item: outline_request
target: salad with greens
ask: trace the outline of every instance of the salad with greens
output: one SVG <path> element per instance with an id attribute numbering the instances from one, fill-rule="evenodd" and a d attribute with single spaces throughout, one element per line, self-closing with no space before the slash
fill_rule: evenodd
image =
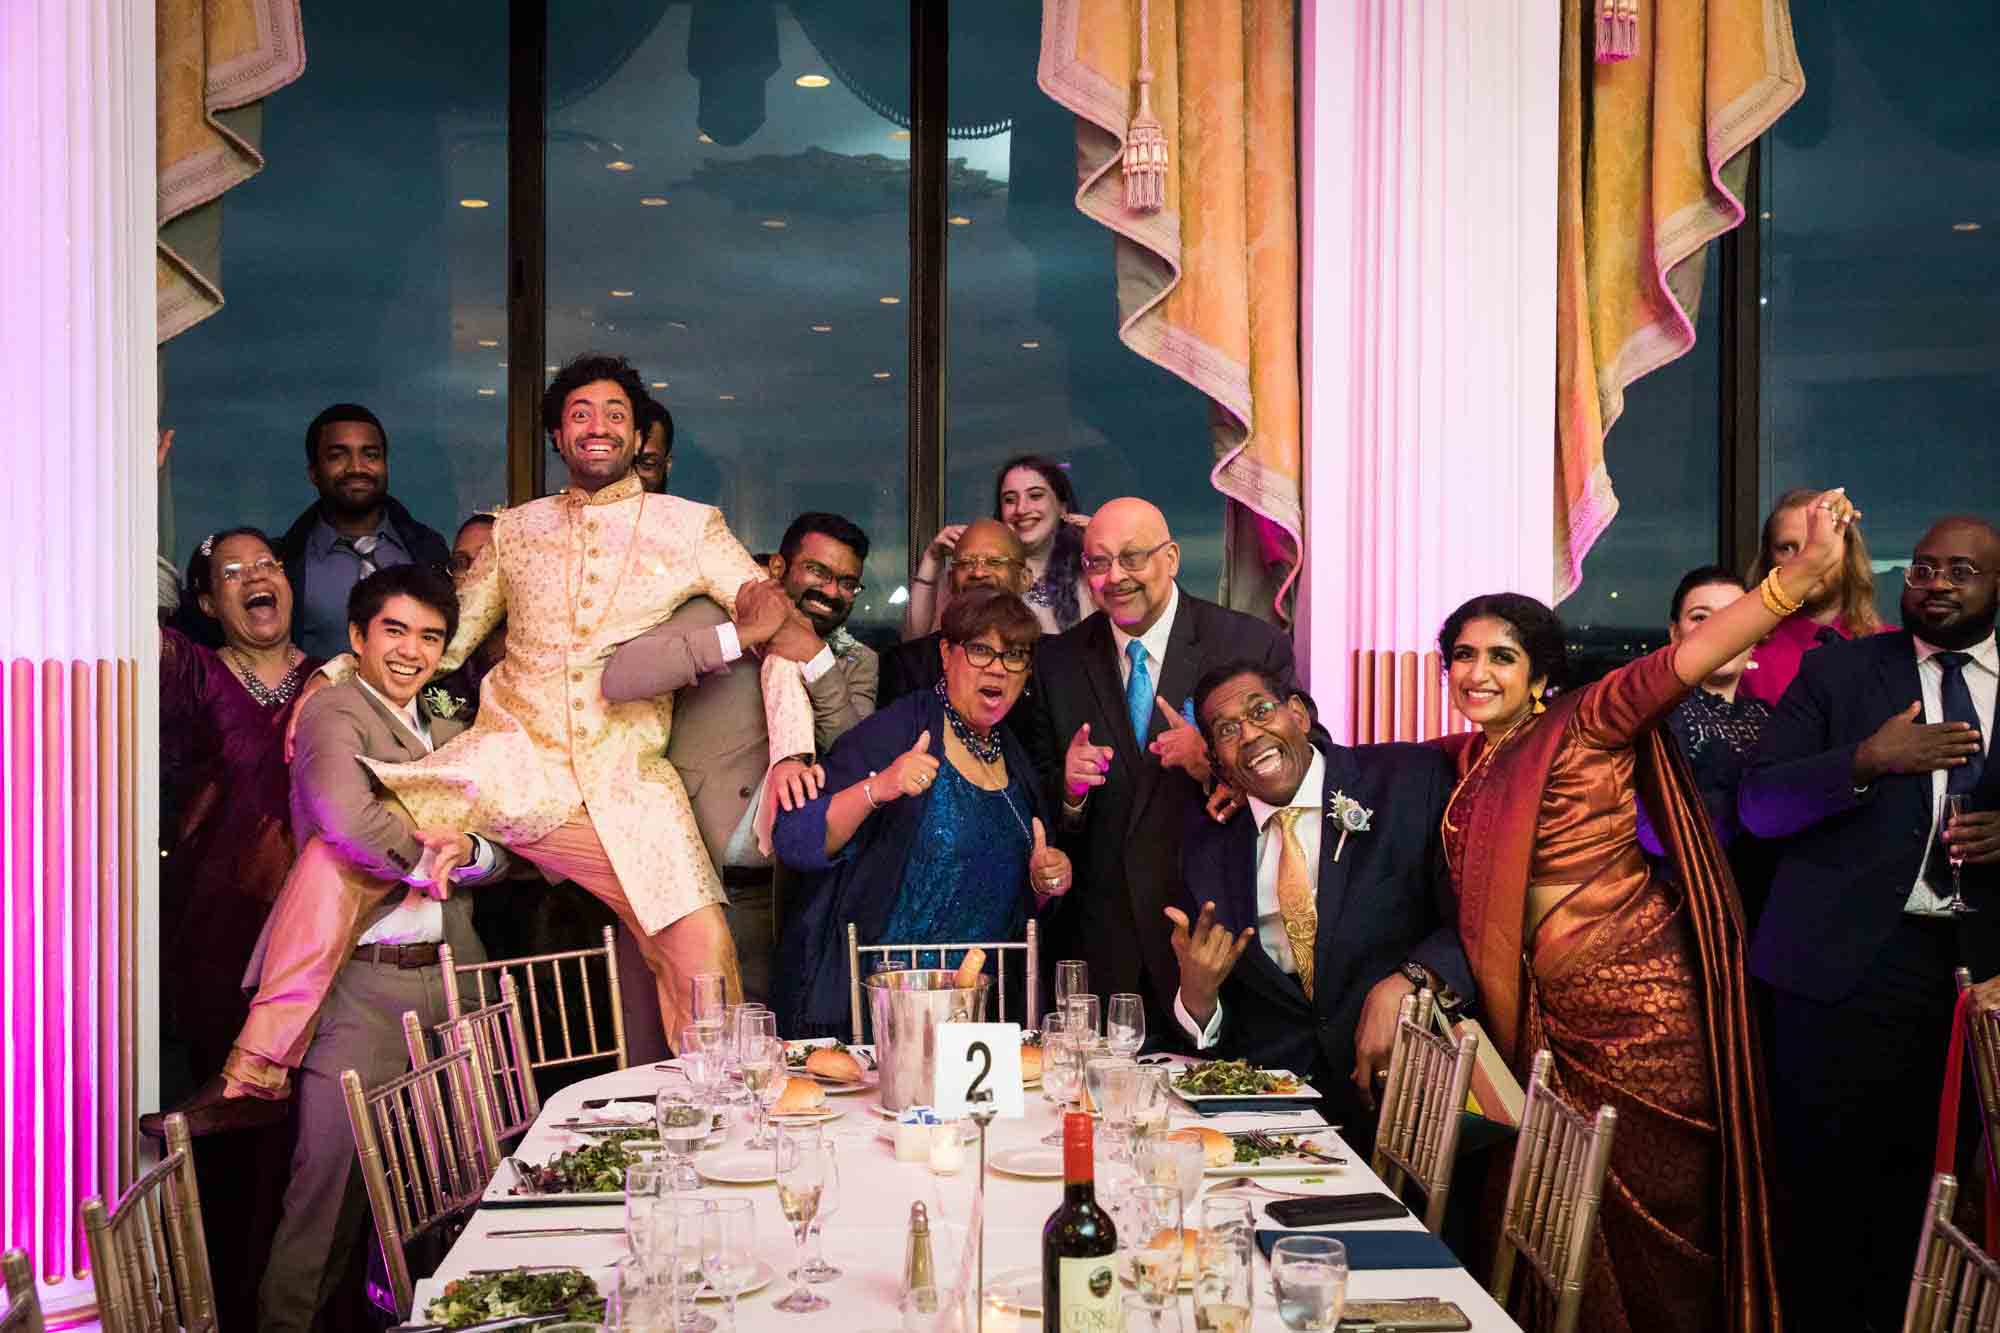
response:
<path id="1" fill-rule="evenodd" d="M 646 1127 L 604 1134 L 587 1146 L 564 1152 L 542 1164 L 526 1164 L 527 1178 L 516 1183 L 510 1192 L 516 1194 L 584 1193 L 623 1193 L 626 1168 L 639 1159 L 626 1151 L 623 1145 L 634 1140 L 656 1138 L 654 1128 Z"/>
<path id="2" fill-rule="evenodd" d="M 423 1314 L 426 1319 L 450 1329 L 460 1329 L 494 1320 L 533 1315 L 559 1315 L 594 1321 L 602 1318 L 606 1304 L 593 1279 L 578 1269 L 548 1271 L 515 1270 L 467 1277 L 449 1282 Z"/>
<path id="3" fill-rule="evenodd" d="M 1302 1084 L 1295 1076 L 1261 1070 L 1243 1060 L 1207 1062 L 1193 1065 L 1174 1077 L 1173 1084 L 1177 1090 L 1196 1096 L 1241 1096 L 1288 1095 L 1298 1092 Z"/>

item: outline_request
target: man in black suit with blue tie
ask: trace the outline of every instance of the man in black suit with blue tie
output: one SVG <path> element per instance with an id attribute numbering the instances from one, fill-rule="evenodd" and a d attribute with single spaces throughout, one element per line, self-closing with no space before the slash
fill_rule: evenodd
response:
<path id="1" fill-rule="evenodd" d="M 1230 658 L 1251 657 L 1287 683 L 1294 677 L 1291 641 L 1273 626 L 1190 595 L 1176 585 L 1181 553 L 1157 507 L 1128 496 L 1101 505 L 1085 529 L 1082 564 L 1098 611 L 1039 649 L 1031 698 L 1035 706 L 1033 754 L 1061 757 L 1063 771 L 1051 778 L 1060 805 L 1051 838 L 1074 859 L 1077 883 L 1050 923 L 1053 956 L 1086 960 L 1093 992 L 1144 994 L 1152 1032 L 1166 1029 L 1177 972 L 1162 911 L 1178 878 L 1181 829 L 1204 802 L 1210 767 L 1207 745 L 1190 718 L 1192 686 L 1207 671 Z"/>
<path id="2" fill-rule="evenodd" d="M 1748 832 L 1783 841 L 1769 899 L 1752 945 L 1751 971 L 1774 989 L 1773 1102 L 1783 1211 L 1779 1239 L 1788 1323 L 1804 1328 L 1863 1327 L 1891 1330 L 1899 1324 L 1931 1171 L 1937 1106 L 1955 996 L 1953 970 L 1966 965 L 1982 981 L 2000 970 L 2000 766 L 1987 757 L 2000 673 L 1993 628 L 2000 599 L 2000 533 L 1978 518 L 1944 518 L 1916 544 L 1901 600 L 1902 629 L 1809 651 L 1766 729 L 1739 792 L 1739 813 Z M 1960 854 L 1965 911 L 1956 909 L 1950 852 Z M 1967 812 L 1947 819 L 1948 797 L 1962 798 Z"/>
<path id="3" fill-rule="evenodd" d="M 1244 796 L 1244 806 L 1220 824 L 1202 812 L 1188 825 L 1181 850 L 1185 896 L 1166 912 L 1180 969 L 1174 1016 L 1202 1051 L 1302 1073 L 1331 1104 L 1328 1111 L 1353 1128 L 1366 1122 L 1378 1073 L 1385 1071 L 1401 1000 L 1423 984 L 1456 1004 L 1471 999 L 1473 985 L 1444 880 L 1439 825 L 1455 774 L 1439 748 L 1405 744 L 1340 747 L 1315 730 L 1306 697 L 1253 661 L 1237 661 L 1207 674 L 1195 689 L 1195 708 L 1219 777 Z"/>

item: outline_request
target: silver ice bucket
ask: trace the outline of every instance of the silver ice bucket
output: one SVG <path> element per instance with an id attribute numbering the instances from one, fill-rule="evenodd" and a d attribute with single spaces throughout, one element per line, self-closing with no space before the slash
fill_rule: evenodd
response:
<path id="1" fill-rule="evenodd" d="M 982 975 L 972 987 L 959 987 L 953 969 L 899 969 L 879 972 L 863 978 L 869 999 L 879 1076 L 881 1106 L 891 1112 L 931 1102 L 936 1064 L 935 1027 L 942 1023 L 984 1021 L 992 980 Z"/>

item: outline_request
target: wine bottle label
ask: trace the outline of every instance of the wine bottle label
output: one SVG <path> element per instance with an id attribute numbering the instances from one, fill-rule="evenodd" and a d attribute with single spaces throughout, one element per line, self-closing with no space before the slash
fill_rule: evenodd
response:
<path id="1" fill-rule="evenodd" d="M 1113 1257 L 1107 1255 L 1087 1258 L 1063 1258 L 1059 1260 L 1058 1281 L 1061 1333 L 1118 1333 L 1121 1315 Z"/>

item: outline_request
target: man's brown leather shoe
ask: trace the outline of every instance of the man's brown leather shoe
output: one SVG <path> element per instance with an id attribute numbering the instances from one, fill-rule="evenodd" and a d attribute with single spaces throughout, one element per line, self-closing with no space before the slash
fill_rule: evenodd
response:
<path id="1" fill-rule="evenodd" d="M 191 1138 L 231 1131 L 263 1128 L 282 1123 L 290 1113 L 290 1098 L 270 1099 L 253 1096 L 229 1097 L 225 1096 L 226 1080 L 218 1073 L 179 1106 L 141 1116 L 140 1131 L 150 1137 L 164 1140 L 166 1116 L 176 1113 L 186 1116 Z"/>

